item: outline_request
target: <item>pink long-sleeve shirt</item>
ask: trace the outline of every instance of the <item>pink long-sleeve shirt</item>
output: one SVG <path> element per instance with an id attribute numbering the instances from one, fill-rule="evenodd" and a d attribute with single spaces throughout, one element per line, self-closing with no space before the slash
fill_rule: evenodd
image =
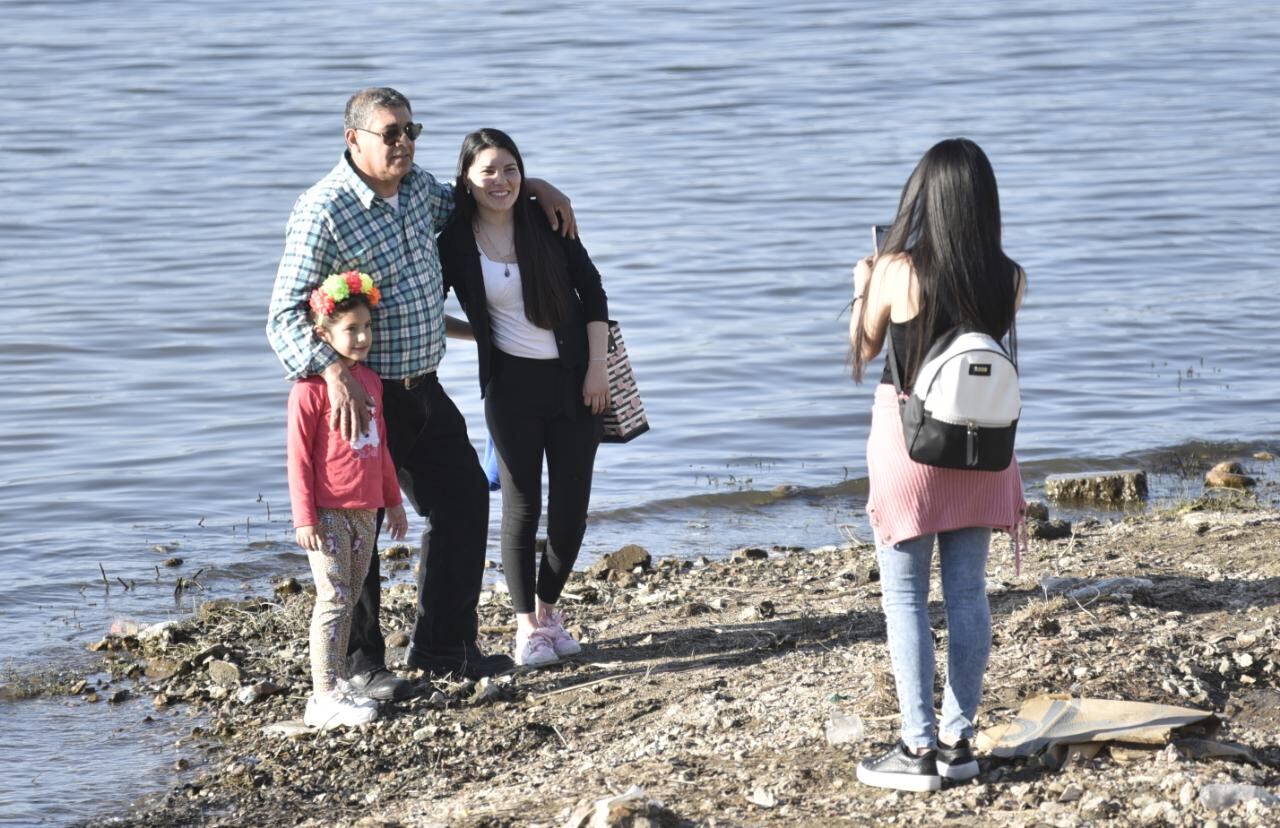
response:
<path id="1" fill-rule="evenodd" d="M 372 396 L 375 406 L 368 432 L 353 443 L 344 439 L 340 432 L 329 427 L 330 409 L 325 381 L 316 375 L 295 382 L 289 397 L 287 456 L 289 486 L 294 526 L 299 527 L 318 524 L 317 510 L 321 508 L 373 510 L 400 505 L 402 501 L 395 470 L 385 439 L 386 429 L 382 413 L 382 382 L 374 371 L 358 363 L 351 370 L 353 375 Z"/>

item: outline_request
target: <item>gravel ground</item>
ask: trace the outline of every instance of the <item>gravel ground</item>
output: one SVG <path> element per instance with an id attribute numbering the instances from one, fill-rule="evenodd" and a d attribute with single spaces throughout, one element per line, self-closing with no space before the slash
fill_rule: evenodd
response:
<path id="1" fill-rule="evenodd" d="M 635 547 L 571 581 L 565 606 L 585 651 L 570 662 L 479 684 L 421 681 L 419 697 L 383 708 L 380 720 L 360 731 L 268 733 L 263 728 L 300 718 L 308 686 L 306 628 L 312 599 L 306 590 L 257 600 L 212 602 L 186 622 L 105 639 L 100 648 L 117 680 L 90 688 L 69 679 L 53 692 L 146 694 L 159 709 L 195 712 L 180 786 L 89 824 L 138 825 L 578 826 L 582 825 L 765 826 L 951 823 L 958 825 L 1259 825 L 1280 823 L 1280 809 L 1257 800 L 1214 811 L 1201 802 L 1213 784 L 1255 785 L 1280 796 L 1280 513 L 1249 499 L 1214 499 L 1134 516 L 1080 520 L 1058 539 L 1035 539 L 1016 576 L 1007 537 L 995 540 L 988 573 L 995 639 L 980 725 L 1008 722 L 1024 699 L 1043 692 L 1174 704 L 1212 711 L 1224 720 L 1216 738 L 1243 748 L 1237 758 L 1192 759 L 1175 745 L 1139 750 L 1115 748 L 1055 772 L 1037 760 L 983 759 L 980 777 L 934 794 L 903 794 L 862 786 L 853 777 L 857 760 L 896 738 L 897 720 L 873 548 L 866 546 L 740 550 L 725 562 L 650 560 Z M 506 650 L 513 633 L 507 596 L 497 591 L 481 605 L 482 647 Z M 384 623 L 395 664 L 411 619 L 412 588 L 394 585 L 385 595 Z M 1112 594 L 1074 599 L 1048 592 L 1119 575 L 1145 579 Z M 831 745 L 824 728 L 834 714 L 860 719 L 864 735 Z M 940 654 L 946 638 L 935 574 L 934 628 Z M 597 813 L 590 804 L 634 787 L 643 791 Z"/>

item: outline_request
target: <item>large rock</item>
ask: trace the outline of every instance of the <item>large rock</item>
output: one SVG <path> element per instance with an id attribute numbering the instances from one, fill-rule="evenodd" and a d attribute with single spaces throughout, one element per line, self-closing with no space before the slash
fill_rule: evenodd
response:
<path id="1" fill-rule="evenodd" d="M 154 681 L 163 681 L 190 670 L 190 663 L 181 660 L 158 657 L 154 657 L 147 660 L 145 671 L 148 678 Z"/>
<path id="2" fill-rule="evenodd" d="M 1089 472 L 1078 474 L 1063 474 L 1051 475 L 1045 479 L 1045 494 L 1049 499 L 1059 501 L 1084 501 L 1115 505 L 1143 502 L 1149 497 L 1146 472 L 1138 470 L 1123 470 L 1110 472 Z"/>
<path id="3" fill-rule="evenodd" d="M 1046 504 L 1040 501 L 1031 501 L 1027 503 L 1024 515 L 1027 520 L 1037 520 L 1046 521 L 1050 519 L 1049 511 Z"/>
<path id="4" fill-rule="evenodd" d="M 207 664 L 207 670 L 211 680 L 221 686 L 234 688 L 239 686 L 242 678 L 240 668 L 229 661 L 213 660 Z"/>
<path id="5" fill-rule="evenodd" d="M 396 544 L 383 548 L 380 552 L 380 557 L 384 560 L 407 560 L 412 558 L 415 552 L 414 548 L 404 544 Z"/>
<path id="6" fill-rule="evenodd" d="M 1044 520 L 1028 519 L 1027 523 L 1029 534 L 1036 539 L 1049 540 L 1071 537 L 1072 527 L 1069 522 L 1059 519 L 1048 519 Z"/>
<path id="7" fill-rule="evenodd" d="M 289 596 L 298 594 L 303 591 L 302 585 L 293 577 L 285 577 L 276 582 L 273 587 L 273 591 L 278 598 L 283 599 Z"/>
<path id="8" fill-rule="evenodd" d="M 1244 473 L 1243 467 L 1239 463 L 1231 462 L 1220 462 L 1207 472 L 1205 476 L 1205 485 L 1211 487 L 1244 490 L 1255 486 L 1257 481 Z"/>
<path id="9" fill-rule="evenodd" d="M 588 569 L 588 575 L 600 579 L 608 578 L 611 572 L 626 573 L 632 572 L 637 567 L 647 571 L 652 567 L 652 559 L 650 553 L 641 546 L 633 544 L 629 544 L 612 553 L 606 554 L 603 558 Z"/>

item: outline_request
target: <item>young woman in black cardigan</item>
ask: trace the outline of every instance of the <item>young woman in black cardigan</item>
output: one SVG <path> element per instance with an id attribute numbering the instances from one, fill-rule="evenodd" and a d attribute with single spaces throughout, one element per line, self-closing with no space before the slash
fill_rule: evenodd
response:
<path id="1" fill-rule="evenodd" d="M 606 365 L 608 307 L 600 276 L 579 240 L 560 237 L 523 194 L 524 165 L 512 138 L 497 129 L 482 129 L 464 138 L 454 191 L 457 204 L 451 222 L 438 240 L 446 290 L 454 290 L 468 318 L 477 344 L 480 382 L 488 427 L 498 456 L 502 496 L 501 553 L 517 624 L 514 658 L 518 665 L 539 666 L 579 652 L 581 646 L 567 633 L 556 603 L 578 555 L 584 534 L 594 460 L 609 399 Z M 547 541 L 541 561 L 537 560 L 535 541 L 541 513 L 541 486 L 544 455 L 548 469 Z"/>

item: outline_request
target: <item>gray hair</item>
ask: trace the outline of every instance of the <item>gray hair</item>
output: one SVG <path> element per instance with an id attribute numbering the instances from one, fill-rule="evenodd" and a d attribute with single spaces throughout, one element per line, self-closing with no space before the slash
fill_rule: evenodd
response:
<path id="1" fill-rule="evenodd" d="M 349 129 L 364 128 L 369 122 L 375 109 L 386 109 L 403 108 L 412 113 L 411 106 L 407 98 L 396 90 L 388 87 L 371 87 L 359 91 L 352 95 L 346 105 L 344 116 L 344 128 Z"/>

